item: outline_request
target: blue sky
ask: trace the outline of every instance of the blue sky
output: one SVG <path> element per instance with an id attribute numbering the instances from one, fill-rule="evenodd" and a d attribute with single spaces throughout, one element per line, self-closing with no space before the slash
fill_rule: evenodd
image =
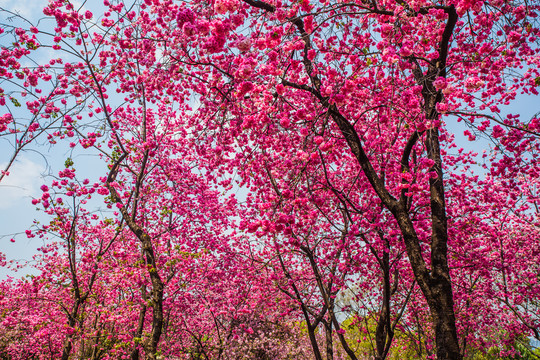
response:
<path id="1" fill-rule="evenodd" d="M 8 260 L 30 260 L 38 248 L 43 245 L 43 240 L 35 238 L 29 240 L 25 234 L 25 230 L 31 228 L 35 219 L 41 222 L 50 221 L 50 217 L 46 216 L 42 211 L 37 211 L 36 206 L 31 204 L 32 198 L 41 196 L 40 185 L 45 184 L 50 184 L 51 179 L 45 178 L 49 174 L 55 174 L 62 169 L 66 158 L 72 157 L 76 165 L 85 164 L 85 166 L 77 166 L 78 176 L 93 178 L 105 172 L 105 165 L 98 159 L 96 154 L 89 154 L 86 150 L 84 155 L 72 154 L 67 147 L 62 146 L 54 147 L 48 144 L 42 145 L 32 144 L 21 152 L 10 169 L 10 175 L 0 183 L 0 252 L 5 254 Z M 49 0 L 0 0 L 0 8 L 16 13 L 29 20 L 35 25 L 43 16 L 42 10 L 47 4 Z M 0 169 L 4 170 L 13 152 L 12 138 L 8 136 L 0 137 Z M 47 61 L 53 55 L 51 50 L 45 50 L 40 53 L 42 58 L 37 61 Z M 9 274 L 14 276 L 8 269 L 0 267 L 0 279 Z M 1 20 L 18 27 L 17 20 L 5 21 L 4 16 L 0 16 Z M 40 27 L 49 26 L 55 22 L 41 23 Z M 26 269 L 15 275 L 16 277 L 28 273 Z M 0 38 L 0 47 L 3 41 L 9 41 L 9 37 Z M 82 1 L 71 1 L 76 5 L 80 6 Z M 60 55 L 54 52 L 54 58 Z M 43 138 L 41 143 L 46 142 Z M 10 241 L 15 238 L 15 242 Z"/>
<path id="2" fill-rule="evenodd" d="M 39 193 L 39 187 L 43 182 L 42 176 L 46 170 L 47 165 L 42 155 L 34 151 L 24 151 L 17 159 L 10 169 L 10 175 L 1 182 L 0 187 L 0 252 L 4 253 L 8 260 L 30 259 L 38 245 L 26 238 L 24 231 L 31 226 L 34 218 L 43 218 L 43 214 L 39 213 L 31 203 L 31 199 Z M 43 7 L 47 4 L 47 0 L 0 0 L 0 8 L 17 13 L 26 18 L 36 20 L 41 16 Z M 1 137 L 0 142 L 0 168 L 4 169 L 11 156 L 13 149 L 9 142 L 11 138 Z M 7 269 L 0 267 L 0 279 L 10 273 Z M 12 238 L 16 239 L 15 243 L 10 242 Z"/>

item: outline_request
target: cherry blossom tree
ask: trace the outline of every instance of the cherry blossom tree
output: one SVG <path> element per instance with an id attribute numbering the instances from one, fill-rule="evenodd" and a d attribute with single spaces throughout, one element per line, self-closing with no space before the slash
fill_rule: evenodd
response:
<path id="1" fill-rule="evenodd" d="M 54 219 L 49 225 L 28 231 L 28 236 L 58 237 L 59 243 L 42 247 L 45 254 L 37 259 L 41 278 L 56 285 L 60 300 L 51 299 L 54 290 L 38 286 L 39 280 L 2 282 L 5 310 L 10 307 L 9 289 L 19 289 L 20 308 L 1 319 L 6 334 L 6 353 L 21 358 L 43 353 L 62 358 L 150 357 L 235 358 L 247 353 L 260 358 L 299 356 L 333 359 L 336 341 L 349 358 L 358 358 L 341 316 L 354 304 L 339 304 L 340 296 L 352 291 L 355 303 L 375 316 L 373 355 L 384 360 L 391 352 L 395 331 L 409 332 L 420 356 L 459 360 L 468 356 L 469 347 L 485 349 L 503 343 L 509 346 L 522 336 L 538 336 L 537 267 L 539 118 L 525 119 L 516 114 L 500 115 L 506 105 L 518 102 L 519 93 L 539 95 L 538 5 L 524 1 L 378 1 L 358 2 L 229 0 L 178 2 L 170 0 L 147 0 L 130 4 L 105 0 L 99 15 L 67 1 L 50 1 L 43 14 L 55 24 L 45 29 L 44 22 L 4 27 L 4 36 L 15 39 L 0 54 L 1 107 L 0 133 L 13 139 L 13 150 L 2 178 L 23 148 L 43 135 L 50 144 L 99 155 L 108 170 L 94 179 L 77 181 L 77 169 L 71 158 L 34 202 Z M 496 146 L 482 159 L 469 150 L 457 149 L 454 135 L 462 125 L 471 144 L 482 136 Z M 505 333 L 482 342 L 481 337 L 489 334 L 489 319 L 498 319 Z M 311 355 L 299 337 L 299 320 L 306 324 Z M 50 330 L 23 344 L 21 332 L 40 333 L 44 326 Z M 37 54 L 47 48 L 56 55 L 45 62 Z M 36 307 L 49 303 L 47 316 L 36 316 Z M 90 211 L 92 201 L 103 203 L 102 213 Z M 240 204 L 233 190 L 238 189 L 246 199 Z"/>
<path id="2" fill-rule="evenodd" d="M 164 353 L 173 356 L 194 354 L 223 357 L 244 351 L 266 354 L 288 355 L 287 343 L 280 345 L 283 336 L 295 336 L 293 323 L 270 311 L 284 305 L 262 295 L 264 279 L 250 279 L 253 269 L 245 265 L 242 256 L 230 250 L 237 240 L 231 219 L 236 203 L 234 196 L 219 198 L 219 186 L 197 161 L 188 132 L 183 129 L 191 104 L 179 101 L 177 92 L 165 103 L 154 105 L 163 99 L 159 82 L 149 75 L 155 66 L 155 42 L 137 41 L 128 46 L 110 40 L 123 33 L 144 31 L 133 11 L 117 4 L 109 6 L 116 19 L 102 20 L 103 27 L 96 34 L 89 31 L 98 26 L 90 12 L 77 12 L 71 3 L 51 3 L 43 12 L 54 16 L 56 24 L 53 49 L 75 61 L 51 60 L 51 65 L 65 63 L 61 68 L 46 66 L 37 68 L 38 78 L 54 79 L 60 82 L 59 98 L 46 98 L 42 101 L 51 111 L 44 114 L 27 102 L 27 110 L 46 119 L 55 118 L 56 131 L 47 135 L 52 144 L 74 138 L 79 141 L 69 143 L 70 148 L 80 147 L 98 152 L 110 170 L 91 185 L 89 180 L 77 180 L 75 165 L 71 157 L 49 186 L 44 184 L 42 196 L 32 201 L 55 219 L 51 224 L 27 232 L 28 237 L 61 238 L 60 245 L 48 244 L 41 248 L 45 255 L 36 259 L 41 275 L 28 285 L 24 282 L 11 285 L 28 306 L 24 314 L 19 312 L 22 325 L 31 317 L 37 319 L 38 327 L 54 324 L 49 330 L 50 337 L 26 345 L 6 337 L 6 354 L 16 358 L 26 358 L 31 354 L 48 354 L 52 357 L 66 358 L 139 357 L 155 358 Z M 24 290 L 46 280 L 58 285 L 61 291 L 48 287 L 38 296 Z M 35 328 L 16 329 L 9 326 L 16 315 L 5 318 L 6 334 L 33 333 Z M 88 210 L 88 205 L 98 197 L 109 210 L 100 215 Z M 113 89 L 125 96 L 112 100 L 108 95 Z M 11 312 L 9 305 L 14 298 L 5 293 L 5 308 Z M 37 312 L 42 306 L 50 310 L 44 318 Z M 20 84 L 33 91 L 38 82 Z M 106 30 L 111 22 L 118 25 L 113 31 Z M 17 29 L 15 34 L 27 34 L 23 29 Z M 21 47 L 20 42 L 13 45 L 15 51 Z M 293 350 L 300 355 L 302 345 Z"/>
<path id="3" fill-rule="evenodd" d="M 200 81 L 206 88 L 204 110 L 219 131 L 225 131 L 224 121 L 229 119 L 228 128 L 245 148 L 244 152 L 259 148 L 271 154 L 279 148 L 278 137 L 290 128 L 296 130 L 304 140 L 289 150 L 300 166 L 317 160 L 319 155 L 305 146 L 313 140 L 325 152 L 332 144 L 341 150 L 348 148 L 367 185 L 364 191 L 376 194 L 385 210 L 391 214 L 402 237 L 412 269 L 429 307 L 435 336 L 437 357 L 441 359 L 462 359 L 457 333 L 452 285 L 448 257 L 448 214 L 443 176 L 447 166 L 445 145 L 451 134 L 445 129 L 445 121 L 455 121 L 451 115 L 457 115 L 469 123 L 484 119 L 479 130 L 498 138 L 505 132 L 498 123 L 511 128 L 523 136 L 536 138 L 536 133 L 515 120 L 507 122 L 482 111 L 499 112 L 499 107 L 514 99 L 518 90 L 536 94 L 537 50 L 533 44 L 538 35 L 536 24 L 537 10 L 535 6 L 500 3 L 439 3 L 373 2 L 368 4 L 282 3 L 248 1 L 215 3 L 208 11 L 208 18 L 191 20 L 189 9 L 183 10 L 177 20 L 185 34 L 180 39 L 168 38 L 171 65 L 199 67 L 208 63 L 213 69 L 212 75 Z M 510 75 L 510 70 L 528 66 L 523 74 Z M 238 31 L 246 22 L 252 33 L 245 34 Z M 173 10 L 175 4 L 153 4 Z M 204 21 L 210 22 L 210 34 L 204 28 Z"/>

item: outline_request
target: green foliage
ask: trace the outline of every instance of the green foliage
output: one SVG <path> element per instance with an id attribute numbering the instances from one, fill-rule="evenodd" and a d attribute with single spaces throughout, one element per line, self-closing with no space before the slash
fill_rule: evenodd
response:
<path id="1" fill-rule="evenodd" d="M 349 318 L 342 323 L 342 327 L 346 332 L 346 337 L 358 358 L 363 359 L 373 358 L 376 354 L 376 349 L 375 336 L 377 324 L 376 319 L 376 313 L 361 319 L 357 318 Z M 418 355 L 410 342 L 410 338 L 403 332 L 396 328 L 394 336 L 387 360 L 414 360 L 418 359 Z"/>
<path id="2" fill-rule="evenodd" d="M 21 107 L 21 105 L 17 99 L 13 97 L 10 97 L 11 102 L 12 102 L 15 107 Z"/>
<path id="3" fill-rule="evenodd" d="M 513 349 L 516 353 L 515 355 L 507 356 L 501 356 L 501 353 L 504 353 L 502 349 L 498 347 L 493 347 L 487 350 L 487 352 L 475 351 L 465 358 L 468 360 L 536 360 L 540 359 L 540 348 L 531 348 L 530 342 L 527 338 L 517 339 L 513 345 Z"/>
<path id="4" fill-rule="evenodd" d="M 68 157 L 65 161 L 64 165 L 66 169 L 67 168 L 71 167 L 75 164 L 74 163 L 71 157 Z"/>

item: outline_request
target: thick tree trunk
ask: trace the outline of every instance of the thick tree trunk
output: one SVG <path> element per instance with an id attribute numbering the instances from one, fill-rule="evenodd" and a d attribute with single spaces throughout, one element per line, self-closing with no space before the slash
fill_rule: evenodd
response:
<path id="1" fill-rule="evenodd" d="M 162 333 L 164 317 L 163 314 L 163 296 L 164 286 L 161 278 L 157 270 L 155 254 L 154 253 L 150 236 L 143 232 L 139 238 L 141 241 L 146 258 L 147 265 L 151 265 L 149 273 L 152 284 L 151 292 L 152 312 L 152 328 L 148 346 L 147 355 L 149 359 L 156 359 L 158 344 Z"/>
<path id="2" fill-rule="evenodd" d="M 447 257 L 448 249 L 448 236 L 445 197 L 443 180 L 442 163 L 438 129 L 436 127 L 427 131 L 426 146 L 429 158 L 435 163 L 430 170 L 436 173 L 438 177 L 430 179 L 431 216 L 432 224 L 431 255 L 431 264 L 432 268 L 431 277 L 431 297 L 426 297 L 432 315 L 434 319 L 437 353 L 438 359 L 462 359 L 458 341 L 454 310 L 453 295 Z"/>
<path id="3" fill-rule="evenodd" d="M 391 286 L 390 271 L 390 266 L 389 251 L 384 251 L 381 261 L 381 265 L 383 273 L 383 285 L 382 294 L 383 296 L 381 309 L 378 320 L 375 334 L 376 352 L 376 360 L 385 360 L 392 342 L 394 333 L 391 326 L 390 311 Z"/>
<path id="4" fill-rule="evenodd" d="M 307 327 L 308 333 L 311 345 L 312 345 L 313 352 L 316 360 L 323 360 L 318 345 L 315 332 L 315 330 L 308 322 Z"/>
<path id="5" fill-rule="evenodd" d="M 142 341 L 142 337 L 144 326 L 145 318 L 147 310 L 146 304 L 142 304 L 140 309 L 139 314 L 137 330 L 134 338 L 140 339 L 137 342 L 136 340 L 130 356 L 130 360 L 139 360 L 140 356 L 139 350 L 139 346 L 138 342 Z M 146 288 L 143 284 L 141 287 L 141 293 L 143 301 L 147 301 L 146 292 Z"/>
<path id="6" fill-rule="evenodd" d="M 441 279 L 434 287 L 433 294 L 428 301 L 429 306 L 435 328 L 435 335 L 437 359 L 462 360 L 455 323 L 455 318 L 453 308 L 453 300 L 451 287 L 448 281 Z"/>
<path id="7" fill-rule="evenodd" d="M 73 333 L 69 333 L 71 334 L 68 334 L 64 342 L 61 359 L 64 360 L 68 360 L 73 346 Z M 77 321 L 78 314 L 80 303 L 79 305 L 79 301 L 76 301 L 74 305 L 71 313 L 69 317 L 68 325 L 69 329 L 73 329 L 74 328 Z"/>
<path id="8" fill-rule="evenodd" d="M 439 360 L 461 360 L 462 358 L 459 349 L 453 305 L 453 297 L 448 266 L 446 260 L 446 251 L 440 254 L 441 249 L 434 251 L 434 244 L 432 238 L 432 268 L 431 273 L 427 268 L 421 254 L 413 225 L 408 216 L 401 211 L 395 215 L 402 231 L 409 256 L 412 269 L 416 279 L 424 295 L 429 306 L 433 324 L 435 331 L 437 354 Z M 446 248 L 446 241 L 444 245 L 438 244 Z"/>
<path id="9" fill-rule="evenodd" d="M 333 354 L 334 354 L 333 346 L 332 327 L 332 322 L 330 321 L 331 322 L 324 321 L 323 324 L 324 324 L 326 339 L 326 359 L 329 360 L 333 360 L 334 358 Z"/>

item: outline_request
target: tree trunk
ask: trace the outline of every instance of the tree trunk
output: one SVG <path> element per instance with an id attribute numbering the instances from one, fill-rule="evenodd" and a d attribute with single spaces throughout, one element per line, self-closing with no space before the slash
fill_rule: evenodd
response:
<path id="1" fill-rule="evenodd" d="M 326 359 L 328 360 L 332 360 L 334 359 L 333 354 L 334 353 L 333 348 L 332 326 L 332 322 L 323 321 L 324 326 L 325 330 L 326 340 Z"/>
<path id="2" fill-rule="evenodd" d="M 157 268 L 156 256 L 154 251 L 151 237 L 135 219 L 136 212 L 135 211 L 130 215 L 126 209 L 116 189 L 111 184 L 116 178 L 120 164 L 128 154 L 124 153 L 114 164 L 111 169 L 107 181 L 107 187 L 110 191 L 111 199 L 116 203 L 121 205 L 120 211 L 129 228 L 141 243 L 144 257 L 149 268 L 148 271 L 152 286 L 150 290 L 151 298 L 150 298 L 152 310 L 152 327 L 150 337 L 145 344 L 145 351 L 148 358 L 152 360 L 156 359 L 159 341 L 162 333 L 163 323 L 163 301 L 164 285 Z M 142 166 L 142 170 L 138 177 L 135 192 L 137 194 L 142 182 L 142 176 L 148 155 L 148 151 L 146 151 Z M 136 204 L 133 208 L 136 209 Z"/>
<path id="3" fill-rule="evenodd" d="M 376 350 L 376 360 L 385 360 L 393 339 L 393 331 L 391 327 L 390 310 L 391 284 L 390 271 L 389 248 L 388 251 L 384 251 L 381 261 L 381 265 L 383 274 L 383 287 L 382 291 L 383 299 L 375 334 Z"/>
<path id="4" fill-rule="evenodd" d="M 146 304 L 142 304 L 139 312 L 138 325 L 135 337 L 138 341 L 136 340 L 132 351 L 130 357 L 131 360 L 139 360 L 140 357 L 138 340 L 139 342 L 142 340 L 142 336 L 147 308 Z M 141 293 L 143 301 L 146 301 L 146 289 L 143 284 L 141 287 Z"/>

